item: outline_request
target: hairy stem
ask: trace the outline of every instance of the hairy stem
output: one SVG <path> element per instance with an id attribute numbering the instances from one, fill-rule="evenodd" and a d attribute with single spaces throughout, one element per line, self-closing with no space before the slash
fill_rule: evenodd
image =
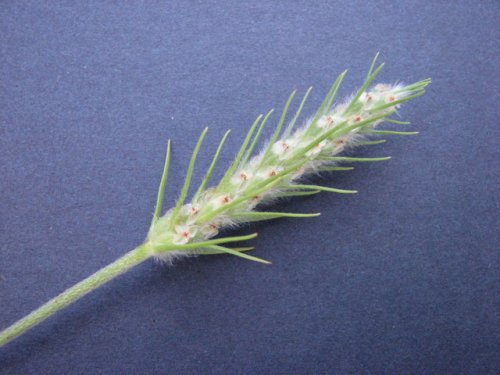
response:
<path id="1" fill-rule="evenodd" d="M 109 281 L 149 258 L 151 255 L 149 251 L 149 245 L 141 245 L 95 273 L 78 283 L 63 292 L 43 305 L 1 332 L 0 333 L 0 347 L 4 345 L 38 324 L 65 307 Z"/>

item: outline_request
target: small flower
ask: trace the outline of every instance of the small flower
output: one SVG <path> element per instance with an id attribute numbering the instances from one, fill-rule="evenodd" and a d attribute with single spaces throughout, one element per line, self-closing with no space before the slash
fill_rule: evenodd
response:
<path id="1" fill-rule="evenodd" d="M 317 125 L 319 127 L 324 129 L 328 129 L 332 127 L 335 124 L 333 116 L 329 115 L 327 116 L 323 116 L 318 120 Z"/>
<path id="2" fill-rule="evenodd" d="M 273 144 L 272 148 L 272 152 L 277 155 L 280 159 L 284 159 L 289 155 L 291 151 L 296 145 L 296 141 L 293 139 L 289 139 L 287 140 L 280 140 Z"/>
<path id="3" fill-rule="evenodd" d="M 196 227 L 191 226 L 187 225 L 176 225 L 175 228 L 176 235 L 174 236 L 173 243 L 179 245 L 185 244 L 189 242 L 195 235 L 197 231 Z"/>
<path id="4" fill-rule="evenodd" d="M 238 186 L 244 183 L 249 179 L 251 178 L 251 174 L 247 172 L 243 171 L 238 172 L 232 176 L 230 181 L 233 185 L 237 185 Z"/>
<path id="5" fill-rule="evenodd" d="M 186 216 L 192 217 L 197 215 L 199 213 L 200 209 L 201 208 L 197 205 L 191 204 L 187 204 L 182 207 L 181 212 L 183 214 Z"/>
<path id="6" fill-rule="evenodd" d="M 385 101 L 386 103 L 390 103 L 396 101 L 397 99 L 397 98 L 394 94 L 390 94 L 385 97 Z"/>
<path id="7" fill-rule="evenodd" d="M 223 194 L 216 196 L 209 201 L 208 205 L 212 207 L 213 209 L 217 209 L 221 207 L 230 203 L 233 199 L 230 195 L 226 194 Z"/>
<path id="8" fill-rule="evenodd" d="M 395 102 L 400 98 L 397 95 L 390 93 L 387 96 L 386 94 L 384 101 L 387 103 L 391 103 Z M 395 108 L 399 108 L 400 106 L 400 104 L 395 104 L 394 106 Z"/>
<path id="9" fill-rule="evenodd" d="M 275 176 L 284 170 L 283 169 L 282 167 L 275 166 L 277 167 L 270 167 L 258 173 L 258 176 L 264 179 L 267 179 Z"/>
<path id="10" fill-rule="evenodd" d="M 372 94 L 371 94 L 367 92 L 363 92 L 359 99 L 363 104 L 367 104 L 373 102 L 373 98 Z"/>
<path id="11" fill-rule="evenodd" d="M 257 206 L 259 204 L 263 197 L 259 195 L 255 195 L 257 196 L 252 197 L 248 203 L 247 208 L 250 210 L 254 209 L 256 205 Z"/>
<path id="12" fill-rule="evenodd" d="M 186 218 L 186 224 L 191 225 L 195 223 L 197 217 L 200 210 L 200 206 L 196 204 L 185 204 L 181 209 L 181 215 L 185 216 Z"/>
<path id="13" fill-rule="evenodd" d="M 334 113 L 332 117 L 334 124 L 333 122 L 333 126 L 337 126 L 346 121 L 346 118 L 338 113 Z"/>
<path id="14" fill-rule="evenodd" d="M 205 240 L 213 237 L 217 235 L 219 232 L 218 227 L 217 225 L 213 223 L 210 223 L 205 225 L 201 228 L 201 232 Z"/>
<path id="15" fill-rule="evenodd" d="M 344 150 L 345 147 L 347 143 L 347 139 L 341 137 L 334 140 L 333 143 L 335 146 L 333 153 L 336 154 Z"/>
<path id="16" fill-rule="evenodd" d="M 353 123 L 358 123 L 362 121 L 362 116 L 358 114 L 356 114 L 350 117 L 350 122 Z"/>

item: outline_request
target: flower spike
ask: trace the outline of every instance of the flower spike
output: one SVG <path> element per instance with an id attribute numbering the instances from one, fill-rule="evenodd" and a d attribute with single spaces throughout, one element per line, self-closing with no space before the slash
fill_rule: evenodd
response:
<path id="1" fill-rule="evenodd" d="M 383 122 L 401 125 L 410 124 L 390 118 L 404 103 L 423 94 L 432 80 L 428 79 L 408 85 L 379 84 L 370 86 L 385 64 L 376 65 L 379 54 L 377 53 L 371 64 L 364 83 L 351 99 L 335 105 L 337 93 L 347 71 L 338 76 L 316 113 L 299 128 L 295 126 L 312 88 L 307 90 L 295 114 L 283 132 L 282 128 L 296 91 L 289 96 L 271 138 L 262 151 L 253 155 L 264 129 L 273 111 L 257 117 L 229 168 L 216 186 L 206 189 L 229 131 L 224 134 L 216 150 L 211 163 L 191 201 L 185 204 L 193 175 L 195 162 L 208 129 L 203 130 L 192 153 L 185 179 L 175 206 L 161 217 L 162 206 L 170 162 L 171 145 L 168 140 L 164 166 L 159 188 L 152 223 L 144 243 L 104 268 L 73 286 L 0 333 L 0 346 L 4 345 L 76 300 L 137 265 L 152 257 L 171 263 L 173 259 L 199 255 L 228 254 L 265 264 L 270 262 L 245 253 L 254 247 L 243 247 L 229 248 L 226 244 L 250 240 L 256 237 L 256 233 L 239 236 L 218 236 L 220 230 L 243 223 L 280 218 L 306 218 L 318 216 L 319 212 L 311 214 L 263 211 L 259 210 L 277 199 L 317 194 L 322 191 L 353 195 L 357 190 L 348 190 L 303 183 L 305 177 L 321 172 L 344 171 L 353 169 L 339 164 L 347 162 L 371 162 L 387 160 L 391 157 L 366 158 L 342 156 L 345 149 L 360 145 L 382 144 L 384 140 L 370 140 L 370 136 L 389 135 L 413 135 L 418 133 L 378 129 Z"/>

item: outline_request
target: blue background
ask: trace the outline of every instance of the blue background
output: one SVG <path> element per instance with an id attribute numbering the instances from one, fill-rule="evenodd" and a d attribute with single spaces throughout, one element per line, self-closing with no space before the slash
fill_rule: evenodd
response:
<path id="1" fill-rule="evenodd" d="M 228 127 L 233 130 L 217 170 L 218 177 L 227 166 L 255 116 L 272 108 L 280 108 L 293 88 L 303 93 L 310 84 L 316 88 L 304 113 L 312 114 L 338 73 L 347 68 L 351 70 L 341 92 L 344 97 L 360 86 L 375 51 L 387 62 L 379 81 L 409 83 L 432 76 L 433 82 L 427 94 L 402 107 L 401 115 L 420 136 L 393 138 L 385 144 L 355 151 L 356 156 L 393 156 L 389 162 L 356 165 L 356 170 L 314 179 L 317 183 L 360 190 L 356 196 L 324 194 L 274 206 L 296 212 L 322 212 L 320 219 L 282 220 L 241 228 L 232 234 L 259 232 L 254 254 L 274 262 L 269 267 L 230 256 L 193 258 L 169 267 L 148 261 L 61 312 L 0 350 L 0 374 L 382 374 L 491 374 L 500 372 L 498 216 L 498 187 L 499 49 L 500 6 L 495 1 L 421 1 L 229 2 L 76 2 L 3 1 L 0 7 L 0 324 L 3 328 L 143 241 L 153 210 L 166 139 L 173 139 L 171 180 L 167 188 L 166 207 L 174 204 L 195 139 L 205 125 L 210 128 L 194 180 L 198 183 L 220 137 Z"/>

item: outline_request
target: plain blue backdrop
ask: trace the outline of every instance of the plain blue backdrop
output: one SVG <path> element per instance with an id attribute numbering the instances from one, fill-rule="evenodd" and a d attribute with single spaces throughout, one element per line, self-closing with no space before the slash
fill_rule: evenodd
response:
<path id="1" fill-rule="evenodd" d="M 356 170 L 317 178 L 316 182 L 360 191 L 356 196 L 326 194 L 294 200 L 276 207 L 298 212 L 323 212 L 319 219 L 283 220 L 240 228 L 232 233 L 259 232 L 254 254 L 274 262 L 269 267 L 229 256 L 188 259 L 170 267 L 147 262 L 81 300 L 0 350 L 0 374 L 492 374 L 500 372 L 498 213 L 499 66 L 500 6 L 496 1 L 327 1 L 320 2 L 86 1 L 1 1 L 0 19 L 0 329 L 142 242 L 152 215 L 166 140 L 173 139 L 172 172 L 165 206 L 174 204 L 195 138 L 206 125 L 210 128 L 195 177 L 197 183 L 225 129 L 233 129 L 216 174 L 222 174 L 255 117 L 271 108 L 282 107 L 291 89 L 315 88 L 305 113 L 312 114 L 338 73 L 350 69 L 341 95 L 349 95 L 361 82 L 376 51 L 387 64 L 379 81 L 408 83 L 429 77 L 434 78 L 427 94 L 402 107 L 401 119 L 413 121 L 409 129 L 421 131 L 417 137 L 393 137 L 385 144 L 355 151 L 356 156 L 393 156 L 389 162 L 356 165 Z"/>

